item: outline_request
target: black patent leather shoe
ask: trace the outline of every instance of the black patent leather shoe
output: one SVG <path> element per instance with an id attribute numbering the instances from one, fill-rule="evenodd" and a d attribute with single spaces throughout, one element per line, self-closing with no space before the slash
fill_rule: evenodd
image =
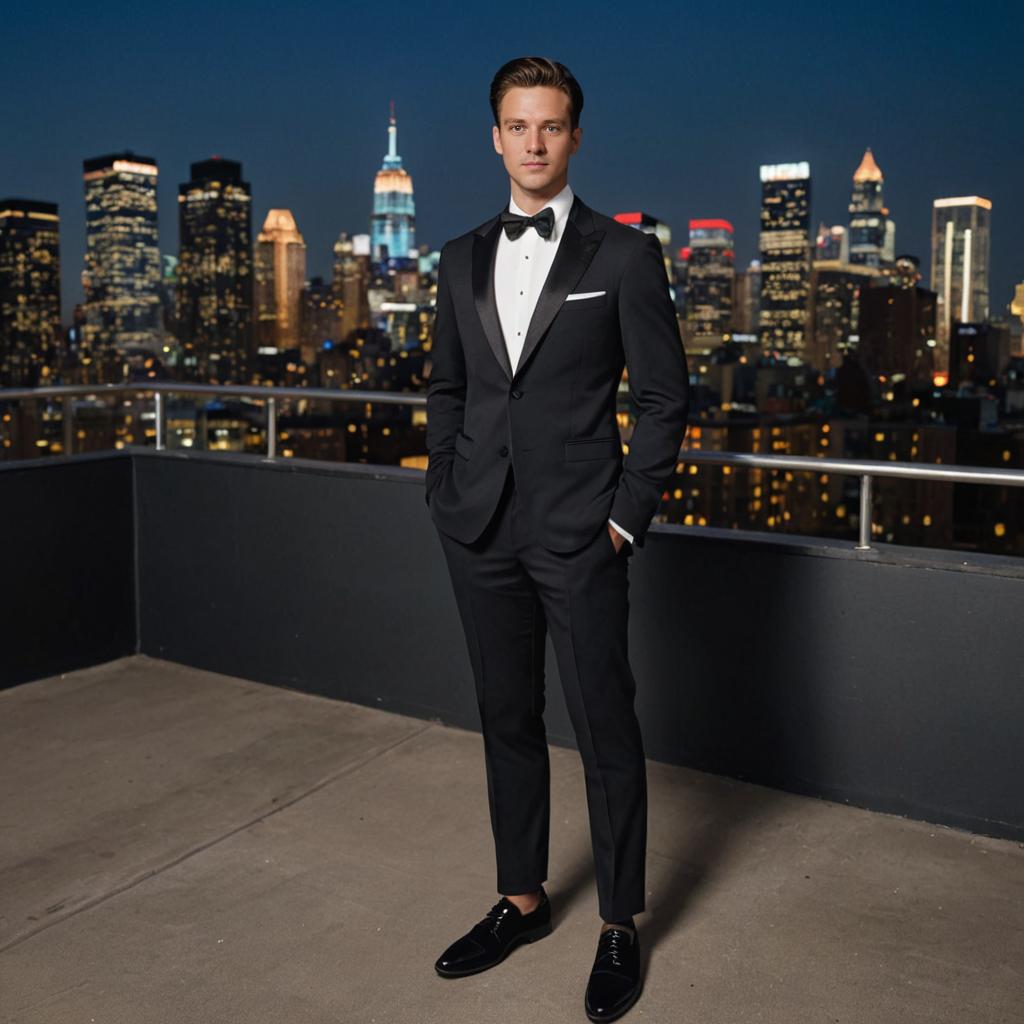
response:
<path id="1" fill-rule="evenodd" d="M 448 947 L 435 963 L 435 969 L 441 977 L 460 977 L 477 973 L 497 965 L 517 946 L 525 942 L 532 942 L 549 934 L 552 930 L 550 902 L 542 887 L 541 901 L 533 911 L 524 915 L 510 900 L 503 896 L 471 930 Z"/>
<path id="2" fill-rule="evenodd" d="M 612 928 L 600 933 L 596 956 L 585 995 L 585 1011 L 590 1021 L 603 1022 L 617 1020 L 635 1003 L 641 991 L 639 961 L 639 947 L 638 934 L 631 934 L 628 929 Z"/>

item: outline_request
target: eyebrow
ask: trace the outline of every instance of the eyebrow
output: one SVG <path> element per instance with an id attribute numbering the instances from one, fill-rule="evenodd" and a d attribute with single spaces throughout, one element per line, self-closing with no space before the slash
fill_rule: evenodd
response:
<path id="1" fill-rule="evenodd" d="M 526 118 L 516 117 L 509 118 L 506 118 L 504 123 L 507 125 L 518 123 L 525 123 Z M 555 119 L 547 119 L 540 123 L 545 124 L 556 124 L 560 125 L 566 123 L 565 119 L 561 118 Z"/>

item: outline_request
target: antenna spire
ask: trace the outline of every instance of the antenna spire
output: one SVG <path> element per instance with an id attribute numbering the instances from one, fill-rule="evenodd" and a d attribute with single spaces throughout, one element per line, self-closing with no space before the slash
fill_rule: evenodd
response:
<path id="1" fill-rule="evenodd" d="M 390 101 L 390 112 L 388 133 L 389 137 L 389 142 L 388 157 L 392 159 L 397 158 L 397 128 L 395 112 L 395 102 L 392 98 Z"/>

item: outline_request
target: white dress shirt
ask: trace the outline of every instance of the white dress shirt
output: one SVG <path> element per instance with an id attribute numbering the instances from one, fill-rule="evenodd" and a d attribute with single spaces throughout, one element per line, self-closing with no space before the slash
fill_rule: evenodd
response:
<path id="1" fill-rule="evenodd" d="M 500 230 L 495 262 L 495 291 L 498 315 L 511 366 L 517 368 L 530 321 L 562 236 L 573 199 L 571 187 L 567 185 L 546 204 L 554 212 L 554 225 L 549 239 L 542 238 L 531 225 L 515 241 L 509 238 L 504 229 Z M 510 197 L 509 210 L 523 216 L 530 216 Z M 632 543 L 634 537 L 609 518 L 613 528 Z"/>

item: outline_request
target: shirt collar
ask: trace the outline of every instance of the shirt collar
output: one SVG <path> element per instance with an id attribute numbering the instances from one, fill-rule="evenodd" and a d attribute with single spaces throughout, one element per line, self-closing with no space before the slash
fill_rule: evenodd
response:
<path id="1" fill-rule="evenodd" d="M 544 205 L 552 208 L 555 217 L 553 231 L 548 241 L 554 241 L 560 237 L 568 216 L 573 201 L 574 195 L 568 182 L 562 190 Z M 517 205 L 514 199 L 510 197 L 509 210 L 514 213 L 524 216 L 528 215 L 522 208 Z"/>

